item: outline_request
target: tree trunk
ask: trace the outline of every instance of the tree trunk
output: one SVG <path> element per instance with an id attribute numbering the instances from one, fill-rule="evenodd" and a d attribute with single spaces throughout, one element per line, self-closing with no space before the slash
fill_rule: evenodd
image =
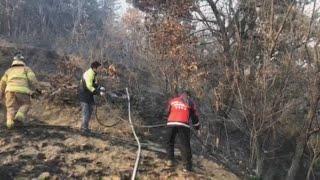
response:
<path id="1" fill-rule="evenodd" d="M 300 167 L 300 162 L 303 155 L 304 150 L 306 143 L 305 138 L 300 136 L 297 140 L 297 144 L 295 149 L 295 153 L 293 158 L 291 164 L 289 171 L 288 170 L 286 180 L 294 180 L 298 171 Z"/>
<path id="2" fill-rule="evenodd" d="M 315 80 L 311 82 L 310 93 L 309 98 L 310 96 L 310 106 L 308 114 L 305 125 L 304 126 L 301 130 L 300 134 L 297 139 L 297 143 L 294 156 L 292 160 L 290 168 L 287 174 L 286 180 L 294 180 L 298 171 L 300 167 L 300 162 L 302 158 L 304 150 L 308 141 L 308 139 L 309 133 L 314 121 L 316 120 L 317 114 L 318 105 L 320 96 L 319 91 L 319 76 L 318 73 Z"/>
<path id="3" fill-rule="evenodd" d="M 312 171 L 313 171 L 313 167 L 317 159 L 316 155 L 317 156 L 318 155 L 314 154 L 311 162 L 307 173 L 306 180 L 310 180 L 311 178 L 310 179 L 311 175 Z"/>
<path id="4" fill-rule="evenodd" d="M 264 156 L 261 146 L 261 142 L 260 144 L 259 138 L 257 138 L 256 143 L 255 147 L 256 145 L 256 175 L 260 178 L 262 177 L 264 165 Z"/>
<path id="5" fill-rule="evenodd" d="M 276 177 L 275 176 L 277 169 L 276 170 L 277 166 L 276 168 L 273 164 L 270 165 L 268 169 L 264 175 L 265 176 L 261 179 L 266 180 L 274 180 Z"/>
<path id="6" fill-rule="evenodd" d="M 7 32 L 9 36 L 12 34 L 10 33 L 11 31 L 11 24 L 10 19 L 11 21 L 10 11 L 8 6 L 9 6 L 8 0 L 6 0 L 5 6 L 6 12 L 7 24 L 7 28 L 8 32 Z"/>

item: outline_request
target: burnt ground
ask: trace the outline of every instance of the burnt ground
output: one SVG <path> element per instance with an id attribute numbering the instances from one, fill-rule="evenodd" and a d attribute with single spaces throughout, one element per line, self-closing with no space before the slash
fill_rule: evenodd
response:
<path id="1" fill-rule="evenodd" d="M 68 58 L 47 50 L 26 46 L 20 46 L 0 40 L 0 69 L 1 75 L 10 65 L 13 54 L 18 50 L 22 51 L 27 57 L 26 63 L 35 70 L 40 80 L 44 80 L 51 83 L 51 89 L 47 90 L 48 95 L 60 88 L 60 93 L 53 98 L 49 96 L 33 100 L 29 119 L 24 126 L 11 130 L 6 129 L 4 123 L 5 119 L 3 107 L 0 103 L 0 179 L 102 179 L 130 179 L 135 162 L 137 147 L 129 125 L 125 106 L 112 106 L 107 104 L 100 107 L 98 111 L 99 119 L 106 124 L 116 124 L 112 127 L 103 127 L 93 118 L 91 122 L 91 127 L 94 133 L 88 136 L 82 134 L 79 130 L 81 119 L 80 107 L 74 102 L 76 93 L 74 89 L 69 90 L 68 88 L 78 82 L 74 79 L 60 79 L 67 75 L 74 77 L 81 71 L 76 67 L 76 72 L 60 72 L 59 62 L 63 62 Z M 165 132 L 164 128 L 148 129 L 137 128 L 138 135 L 143 144 L 141 157 L 137 175 L 137 179 L 205 179 L 228 180 L 239 179 L 237 176 L 210 158 L 201 156 L 197 151 L 199 144 L 193 144 L 194 154 L 193 159 L 194 173 L 183 173 L 179 153 L 177 153 L 178 164 L 173 168 L 169 168 L 165 165 L 163 144 Z M 132 116 L 133 121 L 138 124 L 146 124 L 159 123 L 160 111 L 157 115 L 155 111 L 162 100 L 157 100 L 158 95 L 154 96 L 141 93 L 145 95 L 133 98 L 138 102 L 133 109 Z M 138 77 L 132 82 L 121 82 L 125 85 L 137 86 Z M 118 85 L 108 82 L 106 87 L 112 89 L 119 89 Z M 142 112 L 149 116 L 143 117 L 138 112 Z M 56 76 L 57 72 L 66 74 L 62 76 Z M 51 80 L 54 76 L 57 83 Z M 147 75 L 141 75 L 142 80 Z M 142 109 L 148 106 L 148 110 Z M 132 79 L 125 77 L 121 79 Z"/>
<path id="2" fill-rule="evenodd" d="M 26 127 L 18 127 L 12 130 L 8 130 L 3 126 L 4 118 L 3 111 L 0 116 L 2 120 L 0 138 L 0 176 L 5 179 L 33 178 L 40 179 L 130 179 L 135 160 L 137 147 L 131 132 L 129 125 L 125 122 L 119 122 L 116 126 L 109 128 L 105 128 L 100 125 L 93 119 L 91 126 L 95 132 L 90 135 L 84 135 L 79 131 L 80 121 L 80 109 L 77 107 L 62 107 L 54 105 L 44 104 L 38 101 L 34 101 L 30 121 L 25 123 Z M 210 160 L 203 157 L 195 156 L 193 158 L 195 172 L 191 173 L 185 173 L 182 171 L 181 160 L 178 153 L 178 165 L 173 168 L 166 167 L 164 159 L 164 149 L 161 143 L 161 138 L 156 142 L 146 140 L 149 139 L 156 139 L 157 134 L 155 134 L 150 131 L 139 132 L 138 134 L 143 142 L 143 147 L 139 169 L 137 175 L 139 179 L 196 179 L 238 179 L 235 175 L 227 171 L 221 166 Z M 115 117 L 121 116 L 125 119 L 124 114 L 115 109 L 108 112 L 103 112 L 108 119 L 103 121 L 111 124 L 117 121 Z"/>

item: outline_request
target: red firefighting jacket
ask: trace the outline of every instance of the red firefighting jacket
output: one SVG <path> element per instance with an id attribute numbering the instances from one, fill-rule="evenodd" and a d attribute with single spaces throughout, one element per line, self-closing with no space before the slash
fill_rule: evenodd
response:
<path id="1" fill-rule="evenodd" d="M 187 98 L 187 94 L 183 94 L 178 97 L 174 98 L 169 101 L 168 108 L 168 118 L 167 125 L 170 126 L 181 126 L 190 127 L 190 119 L 192 120 L 192 124 L 196 127 L 200 125 L 198 115 L 194 104 L 192 100 Z"/>

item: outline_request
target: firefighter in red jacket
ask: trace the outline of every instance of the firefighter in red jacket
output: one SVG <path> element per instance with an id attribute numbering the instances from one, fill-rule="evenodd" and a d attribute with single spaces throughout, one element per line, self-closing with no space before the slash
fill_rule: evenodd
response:
<path id="1" fill-rule="evenodd" d="M 168 110 L 168 119 L 167 123 L 168 135 L 166 144 L 167 146 L 167 154 L 169 162 L 169 166 L 172 166 L 174 162 L 174 151 L 175 137 L 178 136 L 180 140 L 181 144 L 181 153 L 182 157 L 185 167 L 184 171 L 192 171 L 192 158 L 190 142 L 190 123 L 198 131 L 200 127 L 198 115 L 194 103 L 190 97 L 189 91 L 185 91 L 179 96 L 174 98 L 169 101 Z"/>

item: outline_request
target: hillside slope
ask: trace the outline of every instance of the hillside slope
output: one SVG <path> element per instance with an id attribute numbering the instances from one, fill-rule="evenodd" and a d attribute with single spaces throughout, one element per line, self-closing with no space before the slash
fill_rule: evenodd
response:
<path id="1" fill-rule="evenodd" d="M 72 97 L 75 102 L 71 104 L 51 98 L 49 93 L 37 99 L 32 99 L 32 108 L 30 112 L 30 118 L 25 127 L 19 127 L 13 130 L 7 130 L 4 125 L 5 119 L 5 110 L 1 104 L 0 111 L 0 163 L 0 177 L 6 179 L 28 178 L 49 179 L 130 179 L 136 156 L 137 147 L 127 120 L 127 116 L 126 109 L 109 103 L 99 108 L 99 117 L 103 117 L 103 121 L 110 124 L 118 122 L 114 127 L 107 128 L 102 126 L 93 118 L 91 124 L 94 133 L 89 136 L 83 136 L 79 130 L 81 115 L 80 109 L 73 95 Z M 159 135 L 153 131 L 146 130 L 142 131 L 138 130 L 138 134 L 143 144 L 143 149 L 137 175 L 139 179 L 229 179 L 227 180 L 239 179 L 236 175 L 226 170 L 221 166 L 212 161 L 194 154 L 193 159 L 195 172 L 191 173 L 183 173 L 181 164 L 174 168 L 165 167 L 163 143 L 158 143 L 163 141 Z M 29 56 L 28 64 L 39 72 L 41 72 L 40 79 L 49 81 L 48 77 L 53 76 L 59 70 L 56 62 L 64 58 L 53 52 L 48 52 L 44 50 L 33 49 L 29 47 L 25 47 L 21 50 Z M 8 43 L 4 46 L 0 46 L 1 75 L 10 63 L 10 56 L 18 49 L 12 44 Z M 140 123 L 144 121 L 137 113 L 133 113 L 133 119 L 136 123 Z M 63 88 L 56 84 L 50 84 L 56 89 Z M 71 97 L 67 94 L 59 100 Z M 178 161 L 182 161 L 181 160 L 178 153 Z M 123 121 L 118 121 L 120 116 Z M 124 107 L 126 102 L 123 100 Z"/>
<path id="2" fill-rule="evenodd" d="M 3 123 L 1 124 L 0 145 L 0 163 L 1 161 L 0 173 L 1 177 L 8 179 L 23 177 L 34 178 L 42 176 L 47 176 L 53 179 L 77 178 L 95 178 L 99 177 L 109 179 L 128 179 L 131 175 L 135 160 L 137 148 L 128 125 L 124 123 L 119 123 L 116 127 L 108 128 L 103 128 L 98 125 L 96 121 L 92 121 L 92 126 L 96 133 L 90 136 L 83 136 L 79 130 L 80 121 L 79 118 L 79 110 L 76 108 L 64 108 L 53 106 L 42 107 L 47 110 L 40 114 L 35 114 L 40 108 L 35 105 L 36 111 L 32 111 L 32 116 L 40 118 L 51 117 L 47 120 L 33 120 L 27 124 L 45 124 L 45 126 L 20 127 L 14 130 L 6 130 Z M 142 179 L 148 179 L 152 178 L 161 179 L 175 178 L 182 179 L 186 178 L 191 179 L 238 179 L 235 175 L 227 171 L 222 167 L 213 162 L 200 157 L 194 156 L 195 173 L 186 174 L 182 172 L 182 166 L 176 167 L 176 170 L 165 167 L 164 154 L 158 151 L 163 151 L 160 145 L 153 150 L 147 150 L 153 148 L 143 148 L 142 155 L 138 172 L 138 177 Z M 108 120 L 109 123 L 115 120 Z"/>

